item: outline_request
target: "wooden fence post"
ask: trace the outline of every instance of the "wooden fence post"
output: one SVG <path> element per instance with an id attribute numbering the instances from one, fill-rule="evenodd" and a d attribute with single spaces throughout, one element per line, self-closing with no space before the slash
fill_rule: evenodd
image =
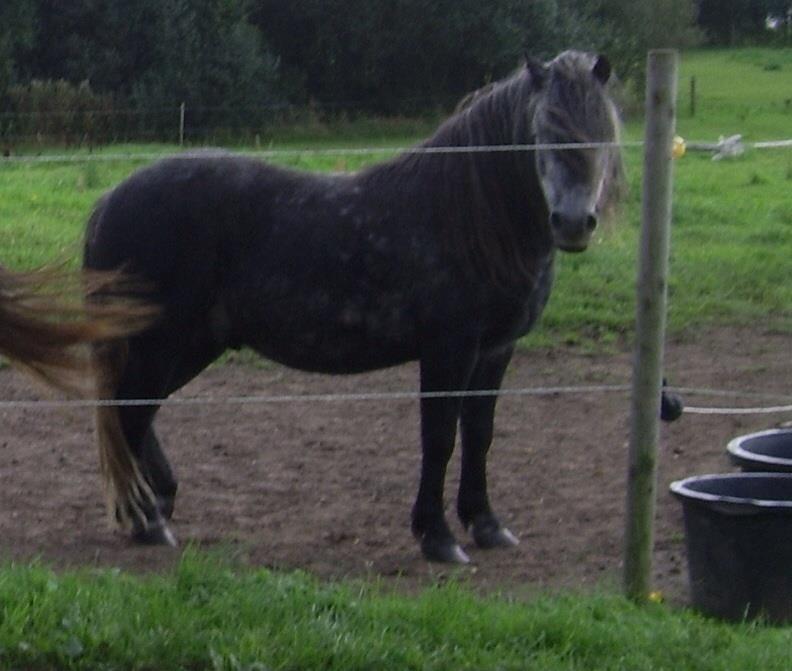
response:
<path id="1" fill-rule="evenodd" d="M 663 344 L 665 332 L 668 264 L 672 194 L 672 145 L 675 127 L 677 69 L 677 52 L 672 50 L 654 50 L 648 54 L 647 71 L 642 220 L 636 310 L 636 341 L 634 359 L 631 407 L 624 566 L 624 587 L 627 597 L 643 602 L 649 596 L 651 585 L 656 479 L 657 447 L 662 379 Z"/>
<path id="2" fill-rule="evenodd" d="M 696 110 L 696 97 L 697 93 L 696 88 L 696 77 L 691 75 L 690 82 L 690 116 L 695 118 Z"/>
<path id="3" fill-rule="evenodd" d="M 185 121 L 185 115 L 186 105 L 183 101 L 180 106 L 179 136 L 179 145 L 180 147 L 184 145 Z"/>

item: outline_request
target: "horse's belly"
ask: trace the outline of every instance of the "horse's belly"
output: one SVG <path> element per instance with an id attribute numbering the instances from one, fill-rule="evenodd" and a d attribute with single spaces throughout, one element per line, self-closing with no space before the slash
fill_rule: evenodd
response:
<path id="1" fill-rule="evenodd" d="M 392 344 L 372 343 L 368 339 L 352 336 L 338 339 L 307 333 L 288 342 L 276 339 L 268 339 L 246 343 L 256 351 L 269 359 L 290 367 L 311 372 L 334 374 L 347 374 L 364 372 L 394 366 L 417 358 L 417 351 L 412 347 L 405 345 L 400 346 Z"/>
<path id="2" fill-rule="evenodd" d="M 354 373 L 392 366 L 417 358 L 416 328 L 400 306 L 387 309 L 387 300 L 376 309 L 357 306 L 350 302 L 336 307 L 316 305 L 296 301 L 279 307 L 271 302 L 258 318 L 245 320 L 240 340 L 266 357 L 291 367 L 315 372 L 336 373 Z"/>

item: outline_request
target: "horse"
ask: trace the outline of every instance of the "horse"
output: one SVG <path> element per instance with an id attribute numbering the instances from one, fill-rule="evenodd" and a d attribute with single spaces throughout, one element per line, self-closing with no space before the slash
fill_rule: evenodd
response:
<path id="1" fill-rule="evenodd" d="M 98 440 L 111 517 L 139 544 L 176 544 L 169 526 L 178 484 L 151 425 L 162 400 L 189 381 L 227 349 L 245 346 L 288 367 L 327 374 L 351 374 L 415 361 L 419 362 L 422 467 L 410 525 L 426 560 L 465 563 L 470 560 L 449 528 L 444 511 L 444 479 L 460 426 L 462 460 L 456 514 L 479 548 L 514 546 L 519 540 L 492 511 L 487 489 L 486 461 L 492 438 L 497 394 L 446 394 L 499 390 L 517 340 L 534 327 L 550 296 L 556 251 L 581 252 L 588 246 L 599 218 L 619 200 L 621 178 L 620 123 L 611 88 L 611 65 L 605 56 L 568 50 L 547 63 L 530 59 L 512 74 L 474 94 L 422 144 L 357 173 L 319 174 L 278 167 L 250 156 L 205 150 L 163 159 L 134 173 L 100 199 L 87 224 L 83 267 L 98 270 L 125 269 L 149 283 L 161 312 L 155 325 L 131 337 L 93 348 L 102 398 L 115 401 L 97 409 Z M 151 404 L 122 402 L 146 398 Z"/>
<path id="2" fill-rule="evenodd" d="M 55 266 L 25 271 L 12 271 L 0 265 L 0 355 L 50 386 L 71 394 L 86 396 L 94 392 L 90 383 L 91 358 L 84 345 L 122 337 L 148 325 L 156 312 L 155 307 L 121 298 L 115 301 L 85 302 L 84 296 L 96 290 L 106 294 L 112 285 L 119 289 L 125 284 L 117 273 L 73 273 Z"/>

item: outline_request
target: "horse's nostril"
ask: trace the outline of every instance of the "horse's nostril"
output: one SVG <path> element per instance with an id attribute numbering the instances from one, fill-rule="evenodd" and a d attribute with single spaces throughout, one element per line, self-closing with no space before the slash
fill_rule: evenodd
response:
<path id="1" fill-rule="evenodd" d="M 554 228 L 559 228 L 562 223 L 562 218 L 560 214 L 556 212 L 552 212 L 550 215 L 550 225 Z"/>
<path id="2" fill-rule="evenodd" d="M 586 222 L 586 227 L 588 231 L 593 231 L 596 227 L 598 222 L 596 216 L 592 215 L 588 215 Z"/>

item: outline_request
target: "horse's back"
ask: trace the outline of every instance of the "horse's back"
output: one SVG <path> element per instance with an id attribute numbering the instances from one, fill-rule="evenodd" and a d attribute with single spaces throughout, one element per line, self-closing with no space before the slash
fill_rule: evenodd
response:
<path id="1" fill-rule="evenodd" d="M 234 235 L 232 223 L 239 220 L 234 210 L 244 207 L 239 198 L 251 180 L 266 184 L 267 178 L 260 164 L 246 159 L 219 154 L 178 157 L 164 160 L 136 172 L 104 196 L 99 202 L 90 223 L 86 241 L 86 265 L 93 267 L 114 267 L 120 264 L 132 264 L 142 273 L 158 275 L 157 266 L 172 270 L 180 253 L 192 256 L 199 250 L 216 242 L 220 237 Z"/>
<path id="2" fill-rule="evenodd" d="M 86 239 L 85 265 L 92 268 L 123 268 L 154 287 L 157 301 L 165 307 L 163 317 L 176 330 L 199 321 L 223 332 L 218 334 L 227 346 L 249 345 L 272 358 L 296 367 L 335 372 L 370 369 L 394 364 L 415 357 L 415 329 L 408 286 L 403 231 L 395 227 L 388 233 L 387 212 L 367 201 L 352 176 L 310 174 L 281 169 L 255 160 L 224 153 L 165 160 L 135 173 L 100 200 L 90 222 Z"/>

